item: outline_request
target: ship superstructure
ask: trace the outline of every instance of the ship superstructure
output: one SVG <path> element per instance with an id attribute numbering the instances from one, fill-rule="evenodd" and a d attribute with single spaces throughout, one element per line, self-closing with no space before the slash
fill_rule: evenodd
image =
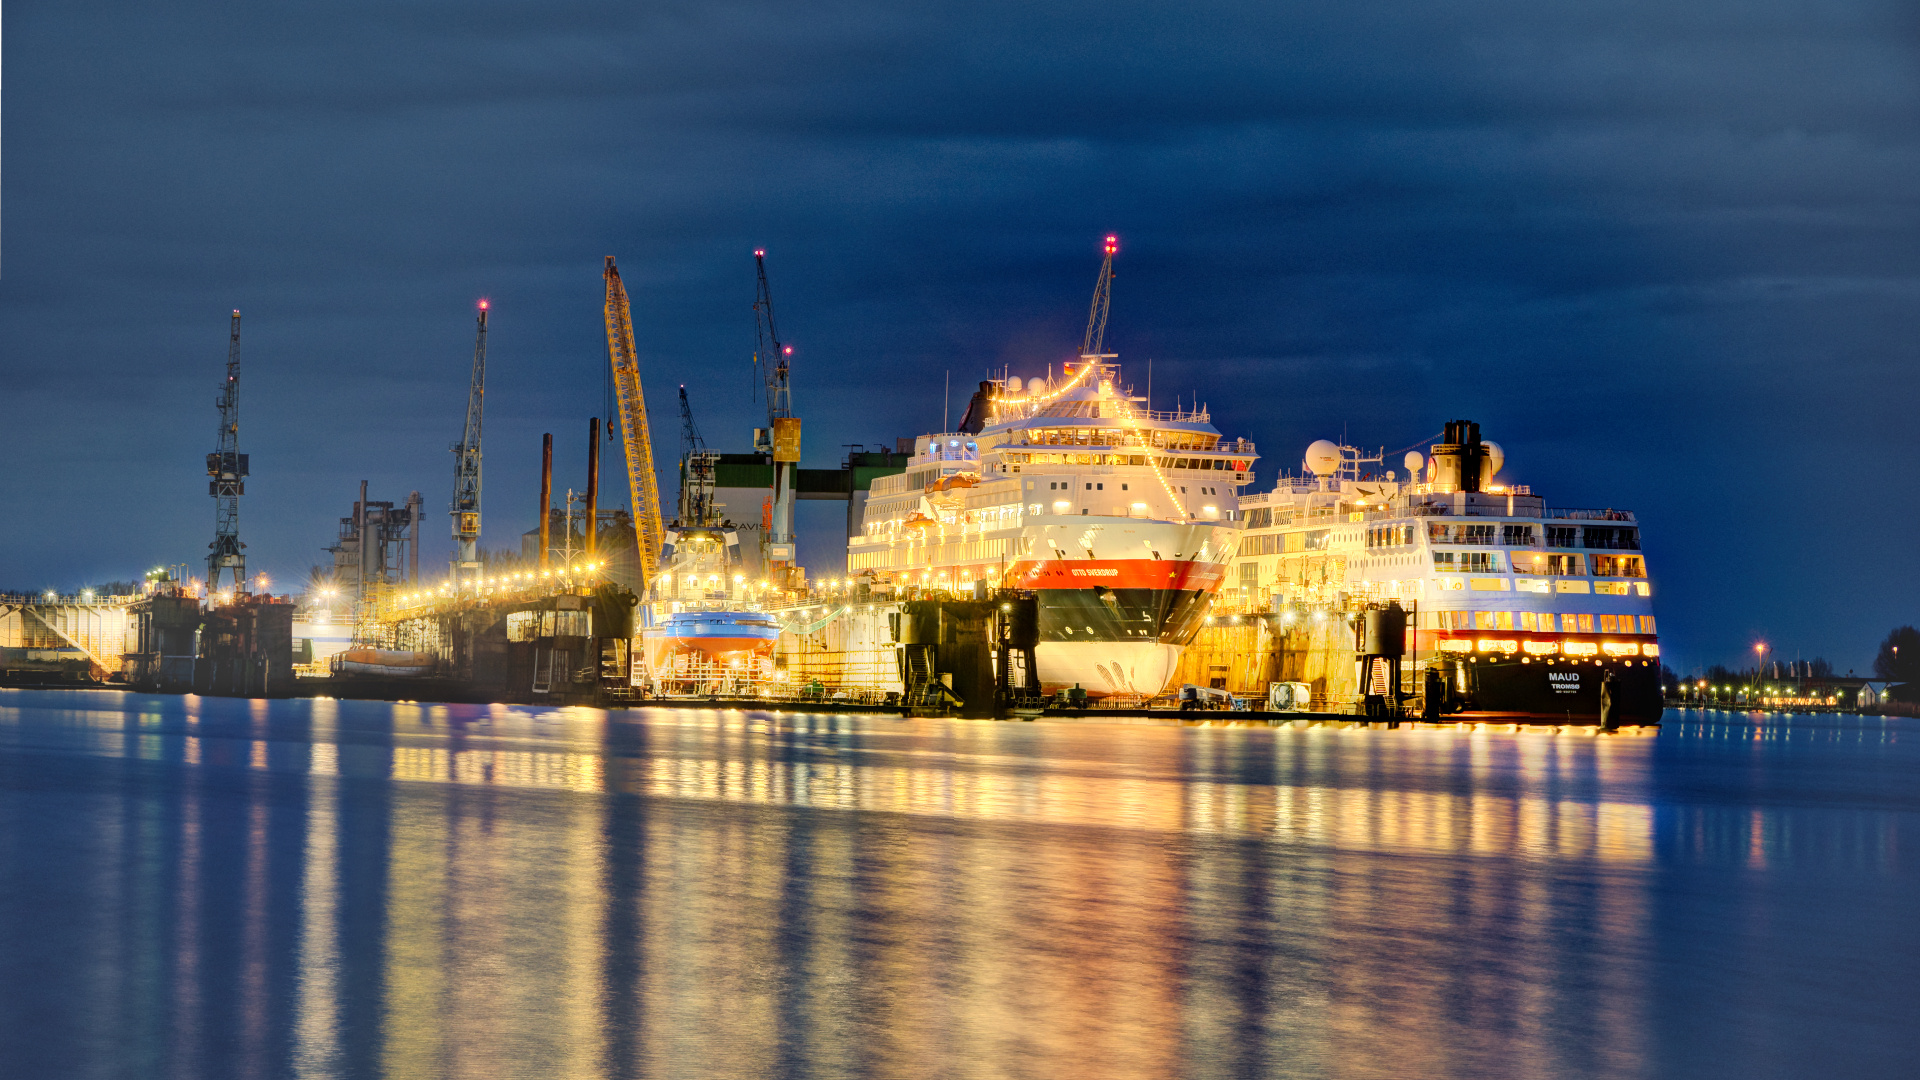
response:
<path id="1" fill-rule="evenodd" d="M 1382 459 L 1322 440 L 1308 448 L 1303 476 L 1283 476 L 1271 492 L 1246 495 L 1239 503 L 1246 524 L 1235 553 L 1226 595 L 1230 611 L 1266 619 L 1274 634 L 1273 681 L 1318 680 L 1314 695 L 1323 702 L 1398 695 L 1430 713 L 1490 718 L 1587 719 L 1597 716 L 1603 681 L 1623 722 L 1650 722 L 1660 716 L 1659 651 L 1650 580 L 1635 514 L 1621 509 L 1552 508 L 1528 487 L 1496 482 L 1504 460 L 1498 444 L 1482 440 L 1478 424 L 1456 420 L 1427 455 L 1407 453 L 1405 476 L 1381 467 Z M 1329 650 L 1311 631 L 1316 620 L 1358 625 L 1357 612 L 1390 605 L 1407 611 L 1405 687 L 1379 686 L 1381 671 L 1340 669 L 1376 663 L 1357 652 L 1309 671 L 1312 649 Z"/>
<path id="2" fill-rule="evenodd" d="M 1205 408 L 1155 412 L 1124 383 L 1116 354 L 1100 352 L 1062 366 L 1059 375 L 982 381 L 959 431 L 919 436 L 906 473 L 874 480 L 860 533 L 849 544 L 848 573 L 859 580 L 927 591 L 982 594 L 997 587 L 1034 591 L 1039 601 L 1038 671 L 1049 693 L 1078 685 L 1092 696 L 1153 696 L 1162 690 L 1207 614 L 1238 538 L 1238 492 L 1253 479 L 1254 445 L 1245 439 L 1224 439 Z"/>

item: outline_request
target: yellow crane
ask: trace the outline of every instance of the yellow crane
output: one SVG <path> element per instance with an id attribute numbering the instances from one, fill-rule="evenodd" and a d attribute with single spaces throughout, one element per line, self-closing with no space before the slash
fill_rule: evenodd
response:
<path id="1" fill-rule="evenodd" d="M 642 580 L 638 591 L 644 595 L 656 574 L 665 531 L 656 481 L 647 415 L 638 368 L 629 300 L 611 254 L 605 260 L 606 297 L 604 310 L 610 362 L 623 432 L 625 454 Z"/>

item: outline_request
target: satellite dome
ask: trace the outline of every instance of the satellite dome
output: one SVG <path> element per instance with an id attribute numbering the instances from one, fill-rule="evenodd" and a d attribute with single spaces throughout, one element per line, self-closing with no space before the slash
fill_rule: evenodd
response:
<path id="1" fill-rule="evenodd" d="M 1486 476 L 1489 480 L 1499 474 L 1504 462 L 1504 452 L 1499 444 L 1491 441 L 1483 440 L 1483 445 L 1486 449 L 1488 454 L 1488 470 Z"/>
<path id="2" fill-rule="evenodd" d="M 1005 388 L 1008 392 L 1015 393 L 1020 392 L 1022 384 L 1020 377 L 1009 377 L 1005 382 Z"/>
<path id="3" fill-rule="evenodd" d="M 1425 466 L 1425 458 L 1419 451 L 1410 451 L 1403 457 L 1403 462 L 1411 476 L 1417 477 Z"/>
<path id="4" fill-rule="evenodd" d="M 1329 476 L 1338 471 L 1341 459 L 1340 449 L 1334 442 L 1322 439 L 1314 441 L 1307 449 L 1303 463 L 1306 470 L 1317 476 Z"/>

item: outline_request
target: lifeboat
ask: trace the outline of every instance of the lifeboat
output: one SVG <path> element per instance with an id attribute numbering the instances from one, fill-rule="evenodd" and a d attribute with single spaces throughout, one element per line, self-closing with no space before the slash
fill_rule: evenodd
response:
<path id="1" fill-rule="evenodd" d="M 961 488 L 968 488 L 976 486 L 982 481 L 977 473 L 958 473 L 942 477 L 929 483 L 925 488 L 928 493 L 948 491 Z"/>
<path id="2" fill-rule="evenodd" d="M 909 534 L 921 534 L 938 529 L 938 523 L 932 518 L 916 511 L 908 515 L 901 527 L 903 531 Z"/>

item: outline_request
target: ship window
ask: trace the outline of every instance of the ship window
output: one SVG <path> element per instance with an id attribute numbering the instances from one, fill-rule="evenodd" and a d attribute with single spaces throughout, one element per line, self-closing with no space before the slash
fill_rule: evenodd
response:
<path id="1" fill-rule="evenodd" d="M 1577 529 L 1573 527 L 1546 526 L 1547 546 L 1566 548 L 1578 547 Z"/>
<path id="2" fill-rule="evenodd" d="M 1478 611 L 1473 613 L 1473 629 L 1482 630 L 1490 630 L 1495 629 L 1495 613 L 1490 611 Z"/>
<path id="3" fill-rule="evenodd" d="M 1502 528 L 1502 543 L 1507 546 L 1533 546 L 1533 526 L 1529 524 L 1504 524 Z"/>
<path id="4" fill-rule="evenodd" d="M 1104 486 L 1103 482 L 1095 485 L 1097 490 L 1104 490 Z"/>
<path id="5" fill-rule="evenodd" d="M 1645 634 L 1656 634 L 1655 617 L 1651 616 L 1639 616 L 1639 625 L 1640 633 Z"/>
<path id="6" fill-rule="evenodd" d="M 1516 554 L 1514 568 L 1516 572 L 1554 576 L 1583 576 L 1582 556 L 1571 554 L 1536 554 Z"/>
<path id="7" fill-rule="evenodd" d="M 1611 556 L 1597 555 L 1592 557 L 1594 577 L 1617 577 L 1640 578 L 1645 576 L 1642 560 L 1640 556 Z"/>

